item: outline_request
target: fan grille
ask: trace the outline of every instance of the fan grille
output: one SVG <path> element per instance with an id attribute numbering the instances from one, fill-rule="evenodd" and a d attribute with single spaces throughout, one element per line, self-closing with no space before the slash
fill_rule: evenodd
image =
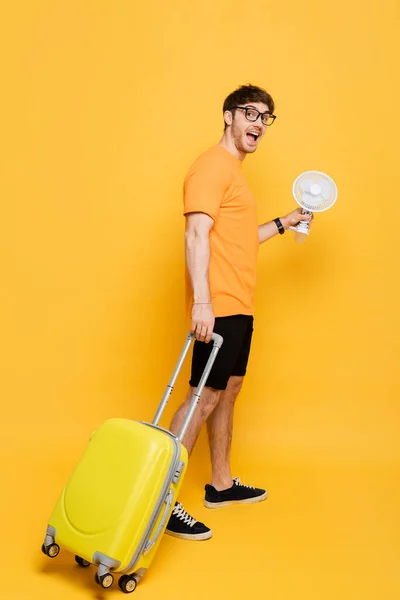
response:
<path id="1" fill-rule="evenodd" d="M 293 185 L 293 195 L 297 203 L 305 209 L 312 212 L 321 212 L 330 208 L 335 202 L 337 198 L 337 188 L 335 183 L 327 174 L 317 171 L 307 171 L 298 176 Z M 320 186 L 321 192 L 319 197 L 313 196 L 310 191 L 310 186 L 314 184 Z"/>

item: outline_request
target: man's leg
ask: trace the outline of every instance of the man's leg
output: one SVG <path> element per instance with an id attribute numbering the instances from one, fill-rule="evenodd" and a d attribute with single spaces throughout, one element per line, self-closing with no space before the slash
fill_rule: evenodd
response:
<path id="1" fill-rule="evenodd" d="M 175 537 L 188 540 L 204 540 L 209 539 L 212 535 L 211 529 L 202 523 L 197 521 L 189 515 L 180 503 L 176 503 L 173 510 L 166 529 L 166 533 Z M 204 387 L 200 399 L 182 442 L 190 455 L 200 432 L 202 426 L 217 404 L 221 391 L 208 387 Z M 173 418 L 171 423 L 170 430 L 177 436 L 183 423 L 196 388 L 190 387 L 184 404 L 178 409 Z"/>
<path id="2" fill-rule="evenodd" d="M 207 419 L 207 426 L 212 466 L 212 486 L 220 491 L 229 488 L 233 485 L 233 481 L 230 466 L 230 452 L 232 439 L 233 423 L 234 405 L 243 383 L 243 377 L 235 376 L 230 376 L 226 390 L 222 391 L 217 406 Z"/>
<path id="3" fill-rule="evenodd" d="M 239 503 L 249 503 L 258 502 L 267 498 L 267 492 L 263 489 L 241 484 L 238 478 L 233 479 L 230 467 L 230 451 L 232 438 L 234 405 L 241 388 L 246 371 L 252 339 L 253 324 L 251 319 L 248 324 L 236 363 L 231 372 L 226 389 L 221 394 L 218 405 L 208 419 L 208 432 L 212 465 L 212 485 L 205 485 L 205 504 L 209 509 Z"/>
<path id="4" fill-rule="evenodd" d="M 218 404 L 209 417 L 207 423 L 208 435 L 212 465 L 212 485 L 206 485 L 205 507 L 214 508 L 240 503 L 252 503 L 264 500 L 267 496 L 266 490 L 241 484 L 238 478 L 232 479 L 230 464 L 230 451 L 232 439 L 234 406 L 243 383 L 244 376 L 231 376 L 226 389 L 221 394 Z"/>

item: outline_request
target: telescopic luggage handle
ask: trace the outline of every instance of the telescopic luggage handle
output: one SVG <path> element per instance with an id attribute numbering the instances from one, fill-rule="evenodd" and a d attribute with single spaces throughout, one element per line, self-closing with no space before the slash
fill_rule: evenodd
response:
<path id="1" fill-rule="evenodd" d="M 223 339 L 220 334 L 212 333 L 213 347 L 210 355 L 204 370 L 194 394 L 186 416 L 178 436 L 179 441 L 182 441 L 188 427 L 195 411 L 202 392 L 218 353 L 223 343 Z M 152 422 L 153 426 L 158 424 L 168 402 L 170 396 L 173 390 L 177 379 L 191 344 L 195 338 L 195 334 L 189 333 L 186 340 L 185 344 L 172 375 L 170 382 L 168 384 L 154 418 Z"/>

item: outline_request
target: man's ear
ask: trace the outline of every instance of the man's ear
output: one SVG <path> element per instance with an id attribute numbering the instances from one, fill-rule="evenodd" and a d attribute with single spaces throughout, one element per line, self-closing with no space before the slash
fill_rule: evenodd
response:
<path id="1" fill-rule="evenodd" d="M 227 126 L 233 125 L 232 124 L 233 120 L 233 116 L 231 111 L 228 110 L 224 112 L 224 120 Z"/>

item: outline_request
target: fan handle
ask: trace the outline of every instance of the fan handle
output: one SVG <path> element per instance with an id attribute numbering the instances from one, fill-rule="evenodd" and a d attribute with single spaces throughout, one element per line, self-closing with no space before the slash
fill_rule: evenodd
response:
<path id="1" fill-rule="evenodd" d="M 304 243 L 309 235 L 310 229 L 309 221 L 300 221 L 297 226 L 289 226 L 289 229 L 295 232 L 294 239 L 296 243 Z M 312 212 L 305 209 L 303 209 L 302 214 L 308 215 L 312 215 Z"/>

